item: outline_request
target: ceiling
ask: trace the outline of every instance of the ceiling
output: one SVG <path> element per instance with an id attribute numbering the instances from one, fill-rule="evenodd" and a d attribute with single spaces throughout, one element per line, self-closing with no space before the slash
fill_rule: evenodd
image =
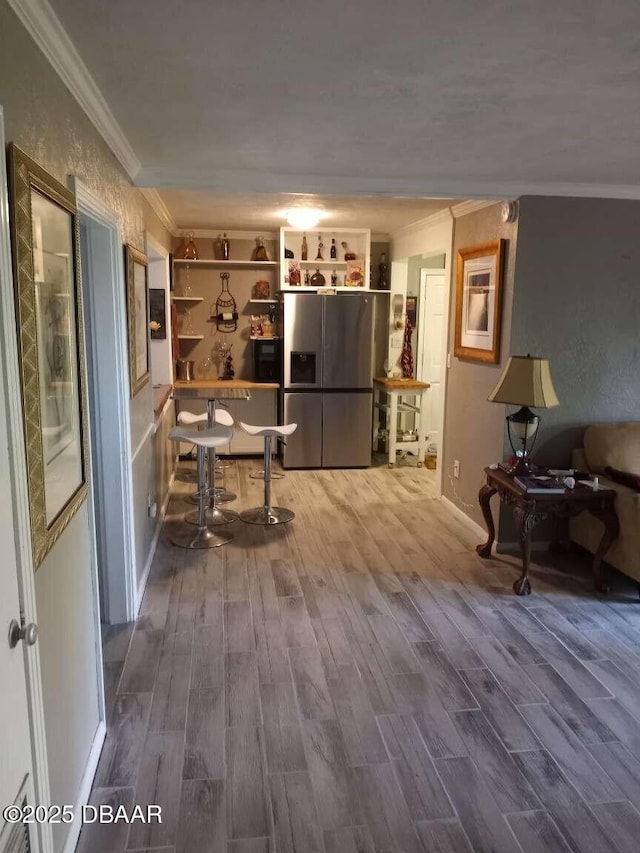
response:
<path id="1" fill-rule="evenodd" d="M 169 2 L 165 0 L 49 0 L 140 164 L 134 179 L 141 186 L 174 188 L 162 197 L 179 224 L 193 216 L 192 226 L 234 223 L 232 194 L 249 201 L 238 222 L 250 216 L 256 194 L 300 193 L 344 196 L 509 198 L 522 194 L 593 195 L 640 198 L 640 4 L 635 0 L 565 0 L 556 4 L 516 0 L 407 0 L 395 5 L 369 0 L 260 0 Z M 203 189 L 220 196 L 213 203 L 184 191 Z M 401 220 L 408 207 L 394 200 L 389 209 Z"/>

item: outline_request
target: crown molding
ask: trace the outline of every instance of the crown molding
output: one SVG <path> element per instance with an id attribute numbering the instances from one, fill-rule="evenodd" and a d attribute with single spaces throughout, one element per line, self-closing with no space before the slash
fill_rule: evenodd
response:
<path id="1" fill-rule="evenodd" d="M 47 0 L 8 0 L 9 4 L 19 19 L 104 140 L 132 180 L 140 170 L 141 164 L 103 96 L 58 18 Z"/>
<path id="2" fill-rule="evenodd" d="M 453 219 L 451 209 L 447 207 L 424 218 L 404 226 L 394 231 L 390 238 L 394 240 L 428 228 L 435 227 L 447 223 L 451 223 Z"/>
<path id="3" fill-rule="evenodd" d="M 487 200 L 476 200 L 472 199 L 455 204 L 451 208 L 451 213 L 454 219 L 462 217 L 494 205 L 500 203 L 500 201 L 495 199 Z"/>
<path id="4" fill-rule="evenodd" d="M 162 223 L 167 229 L 172 236 L 179 236 L 180 232 L 168 208 L 157 190 L 153 188 L 140 188 L 140 191 Z"/>

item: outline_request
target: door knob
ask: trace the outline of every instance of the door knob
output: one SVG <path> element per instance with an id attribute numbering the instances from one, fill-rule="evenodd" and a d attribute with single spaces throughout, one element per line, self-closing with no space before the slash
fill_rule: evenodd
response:
<path id="1" fill-rule="evenodd" d="M 34 623 L 30 623 L 26 626 L 24 623 L 20 624 L 14 619 L 10 623 L 8 636 L 10 649 L 15 647 L 21 639 L 29 646 L 34 645 L 37 640 L 38 634 L 38 626 Z"/>

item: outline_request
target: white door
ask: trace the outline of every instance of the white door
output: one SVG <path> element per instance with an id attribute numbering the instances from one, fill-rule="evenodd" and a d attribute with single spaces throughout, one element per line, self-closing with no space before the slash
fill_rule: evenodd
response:
<path id="1" fill-rule="evenodd" d="M 21 619 L 20 614 L 13 521 L 11 483 L 9 465 L 6 412 L 4 397 L 0 398 L 0 540 L 3 544 L 3 556 L 0 562 L 0 678 L 2 698 L 0 705 L 0 753 L 2 764 L 0 775 L 0 803 L 4 806 L 26 798 L 33 805 L 33 780 L 25 667 L 25 650 L 23 641 L 19 641 L 13 649 L 9 646 L 8 636 L 10 622 L 15 619 L 19 623 Z M 13 849 L 10 844 L 5 845 L 5 840 L 19 829 L 6 825 L 0 816 L 0 850 Z M 32 849 L 35 849 L 36 838 L 31 841 Z M 8 283 L 2 282 L 3 288 Z"/>
<path id="2" fill-rule="evenodd" d="M 446 353 L 446 293 L 444 272 L 434 273 L 428 270 L 422 270 L 420 290 L 418 345 L 418 365 L 417 378 L 421 381 L 428 382 L 431 386 L 426 396 L 427 403 L 425 408 L 426 428 L 429 435 L 429 445 L 435 444 L 440 451 L 444 399 L 443 388 Z"/>
<path id="3" fill-rule="evenodd" d="M 12 293 L 13 289 L 10 258 L 6 176 L 4 164 L 5 143 L 2 108 L 0 106 L 0 149 L 3 155 L 0 164 L 0 358 L 0 509 L 0 541 L 3 545 L 0 565 L 0 803 L 2 807 L 15 803 L 20 806 L 25 799 L 29 805 L 34 805 L 34 769 L 31 746 L 26 670 L 28 650 L 20 639 L 13 649 L 9 644 L 9 627 L 12 620 L 21 621 L 14 511 L 16 499 L 13 492 L 14 472 L 11 467 L 10 454 L 8 401 L 12 399 L 15 412 L 17 363 Z M 19 823 L 10 824 L 0 813 L 0 850 L 26 850 L 24 825 Z M 41 850 L 37 833 L 31 832 L 30 844 L 33 851 Z M 12 372 L 8 371 L 7 352 L 15 359 Z"/>

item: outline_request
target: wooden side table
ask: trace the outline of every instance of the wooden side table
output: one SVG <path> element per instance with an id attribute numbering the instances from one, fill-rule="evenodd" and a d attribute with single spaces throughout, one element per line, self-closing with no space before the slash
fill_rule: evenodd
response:
<path id="1" fill-rule="evenodd" d="M 396 451 L 404 446 L 408 452 L 417 449 L 417 464 L 420 468 L 424 461 L 428 437 L 425 429 L 426 421 L 426 393 L 431 385 L 412 379 L 395 379 L 383 377 L 373 378 L 374 388 L 374 409 L 382 410 L 387 436 L 388 465 L 392 468 L 396 460 Z M 398 414 L 402 412 L 411 412 L 416 415 L 418 435 L 417 440 L 403 442 L 398 440 L 397 435 Z M 373 427 L 373 449 L 377 449 L 378 425 L 374 410 Z M 416 397 L 417 404 L 409 403 L 404 397 Z M 386 401 L 382 401 L 380 393 L 386 393 L 387 397 Z"/>
<path id="2" fill-rule="evenodd" d="M 593 560 L 593 570 L 596 589 L 604 594 L 610 590 L 601 570 L 602 559 L 619 533 L 619 522 L 614 506 L 616 494 L 614 490 L 600 488 L 594 491 L 590 487 L 578 486 L 574 489 L 550 494 L 528 493 L 517 484 L 512 476 L 501 469 L 485 468 L 486 482 L 480 489 L 479 501 L 488 530 L 487 543 L 477 546 L 477 553 L 483 557 L 490 557 L 495 535 L 495 530 L 490 503 L 491 497 L 497 493 L 502 503 L 511 507 L 517 526 L 522 558 L 522 573 L 512 586 L 516 595 L 528 595 L 532 591 L 528 577 L 530 562 L 532 529 L 542 520 L 551 518 L 557 521 L 587 511 L 603 522 L 605 530 Z"/>

